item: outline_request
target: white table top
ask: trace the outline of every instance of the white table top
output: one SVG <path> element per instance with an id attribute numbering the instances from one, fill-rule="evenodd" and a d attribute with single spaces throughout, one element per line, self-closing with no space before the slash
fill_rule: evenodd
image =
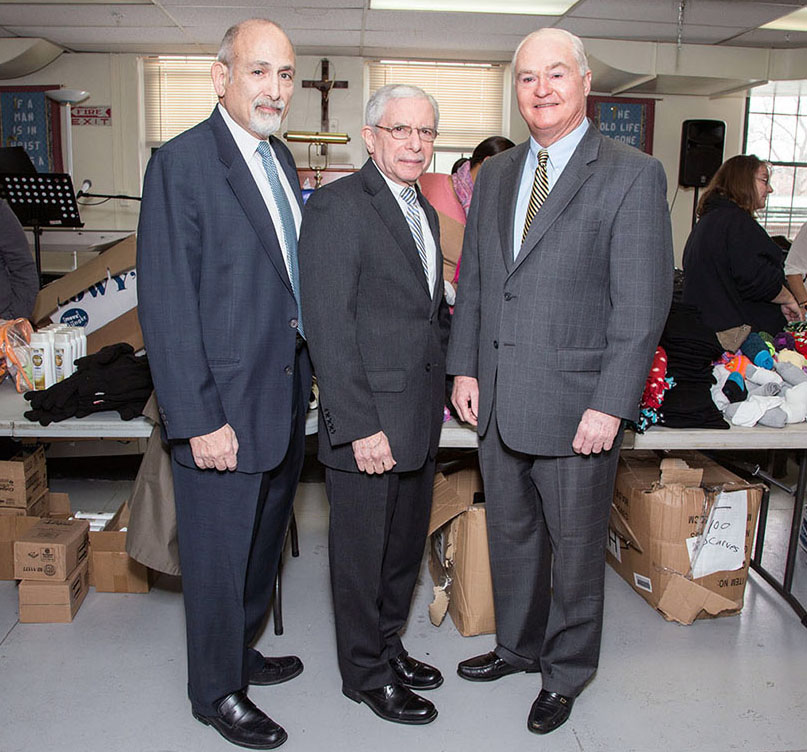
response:
<path id="1" fill-rule="evenodd" d="M 631 431 L 626 432 L 622 449 L 737 449 L 807 449 L 807 422 L 789 425 L 781 429 L 758 426 L 751 428 L 733 427 L 729 430 L 707 429 L 677 429 L 653 427 L 643 434 L 636 434 Z M 116 411 L 101 412 L 82 418 L 73 418 L 43 427 L 39 423 L 27 420 L 23 415 L 30 405 L 14 388 L 10 380 L 6 379 L 0 386 L 0 435 L 17 437 L 62 438 L 132 438 L 149 437 L 153 427 L 152 421 L 142 417 L 123 422 Z M 451 420 L 443 425 L 440 446 L 446 448 L 475 448 L 478 444 L 475 429 Z M 306 433 L 314 433 L 316 429 L 316 413 L 309 413 L 306 424 Z"/>
<path id="2" fill-rule="evenodd" d="M 21 393 L 17 393 L 10 380 L 6 379 L 0 386 L 0 435 L 22 438 L 91 438 L 106 439 L 137 438 L 150 436 L 154 424 L 143 416 L 124 422 L 116 411 L 106 411 L 92 414 L 83 418 L 75 418 L 53 423 L 46 427 L 25 418 L 23 414 L 30 406 Z"/>
<path id="3" fill-rule="evenodd" d="M 729 430 L 711 429 L 675 429 L 656 426 L 652 427 L 644 434 L 636 434 L 632 431 L 626 431 L 622 449 L 710 449 L 715 450 L 736 449 L 807 449 L 807 422 L 788 425 L 781 429 L 758 426 L 747 428 L 732 426 Z M 440 446 L 455 448 L 473 448 L 477 446 L 476 432 L 471 426 L 458 423 L 452 419 L 443 425 Z"/>

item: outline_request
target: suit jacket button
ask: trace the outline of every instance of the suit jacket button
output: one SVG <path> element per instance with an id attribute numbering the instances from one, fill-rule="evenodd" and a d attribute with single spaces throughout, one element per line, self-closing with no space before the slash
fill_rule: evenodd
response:
<path id="1" fill-rule="evenodd" d="M 494 349 L 498 349 L 499 344 L 498 341 L 499 340 L 495 340 L 494 339 L 493 344 Z"/>
<path id="2" fill-rule="evenodd" d="M 431 368 L 431 364 L 429 363 L 427 363 L 425 367 L 425 370 L 428 372 L 430 372 Z"/>
<path id="3" fill-rule="evenodd" d="M 298 325 L 298 321 L 296 318 L 292 318 L 289 322 L 289 326 L 294 329 L 297 329 Z"/>
<path id="4" fill-rule="evenodd" d="M 293 368 L 290 366 L 286 366 L 284 370 L 287 375 L 292 375 L 293 373 Z"/>
<path id="5" fill-rule="evenodd" d="M 513 297 L 511 293 L 509 292 L 505 292 L 504 294 L 504 298 L 506 301 L 510 301 L 512 298 Z"/>

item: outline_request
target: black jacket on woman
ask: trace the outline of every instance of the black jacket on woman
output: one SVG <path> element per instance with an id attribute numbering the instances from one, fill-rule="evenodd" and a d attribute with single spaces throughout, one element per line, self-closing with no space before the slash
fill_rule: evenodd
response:
<path id="1" fill-rule="evenodd" d="M 782 251 L 753 217 L 728 198 L 713 196 L 707 201 L 704 212 L 690 234 L 683 255 L 684 277 L 682 302 L 698 308 L 703 323 L 716 333 L 743 324 L 749 324 L 753 331 L 765 331 L 775 335 L 785 326 L 785 319 L 778 305 L 770 302 L 780 291 L 785 280 Z"/>
<path id="2" fill-rule="evenodd" d="M 0 199 L 0 319 L 12 319 L 31 316 L 39 288 L 39 281 L 35 263 L 22 227 L 6 201 Z"/>

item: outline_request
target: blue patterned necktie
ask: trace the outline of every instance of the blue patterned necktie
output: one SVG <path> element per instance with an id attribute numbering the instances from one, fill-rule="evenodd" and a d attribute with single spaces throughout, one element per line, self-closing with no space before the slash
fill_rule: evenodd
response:
<path id="1" fill-rule="evenodd" d="M 415 241 L 419 256 L 423 266 L 428 286 L 429 278 L 429 267 L 427 254 L 418 205 L 416 192 L 412 186 L 407 186 L 399 193 L 407 205 L 407 210 L 406 217 L 410 230 Z"/>
<path id="2" fill-rule="evenodd" d="M 273 197 L 280 216 L 280 220 L 288 261 L 290 280 L 298 311 L 298 321 L 297 332 L 304 337 L 303 323 L 299 291 L 299 270 L 297 248 L 297 235 L 293 212 L 285 191 L 282 186 L 273 154 L 267 142 L 261 140 L 257 149 L 267 176 Z"/>

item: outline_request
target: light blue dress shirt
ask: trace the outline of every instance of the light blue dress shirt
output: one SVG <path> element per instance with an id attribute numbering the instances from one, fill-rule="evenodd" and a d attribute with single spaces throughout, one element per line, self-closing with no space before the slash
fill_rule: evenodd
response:
<path id="1" fill-rule="evenodd" d="M 521 247 L 523 231 L 533 183 L 535 171 L 538 165 L 538 153 L 542 148 L 546 148 L 549 154 L 547 164 L 547 173 L 550 193 L 583 137 L 590 124 L 585 117 L 582 122 L 572 131 L 549 147 L 543 147 L 531 136 L 528 154 L 523 168 L 515 211 L 513 234 L 513 259 L 517 257 Z"/>

